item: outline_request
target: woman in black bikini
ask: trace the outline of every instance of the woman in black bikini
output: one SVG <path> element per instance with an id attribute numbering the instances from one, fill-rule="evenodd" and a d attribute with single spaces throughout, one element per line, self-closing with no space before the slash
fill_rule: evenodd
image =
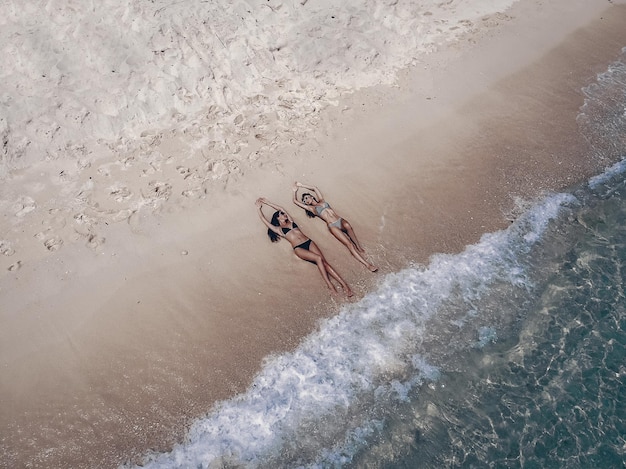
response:
<path id="1" fill-rule="evenodd" d="M 316 216 L 325 221 L 331 234 L 343 244 L 357 260 L 365 266 L 372 272 L 376 272 L 378 268 L 366 260 L 362 255 L 365 251 L 361 246 L 350 223 L 336 213 L 324 199 L 318 188 L 314 186 L 308 186 L 296 181 L 293 187 L 293 203 L 305 210 L 308 216 L 312 218 Z M 316 197 L 308 193 L 302 194 L 302 202 L 297 200 L 297 194 L 298 188 L 303 188 L 309 190 L 314 191 Z"/>
<path id="2" fill-rule="evenodd" d="M 316 264 L 324 280 L 331 291 L 336 292 L 335 288 L 331 282 L 329 276 L 337 280 L 348 297 L 353 296 L 353 292 L 347 284 L 326 260 L 318 246 L 301 231 L 297 225 L 283 208 L 270 202 L 264 198 L 259 198 L 256 202 L 261 220 L 268 228 L 268 235 L 272 242 L 276 242 L 283 238 L 287 239 L 292 246 L 294 252 L 298 257 L 311 263 Z M 272 217 L 271 222 L 266 219 L 261 208 L 264 204 L 276 210 Z"/>

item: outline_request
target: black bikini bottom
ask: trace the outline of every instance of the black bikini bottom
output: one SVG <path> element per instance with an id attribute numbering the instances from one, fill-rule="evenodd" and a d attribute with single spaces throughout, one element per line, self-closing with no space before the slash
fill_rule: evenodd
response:
<path id="1" fill-rule="evenodd" d="M 298 248 L 300 248 L 310 251 L 310 245 L 312 241 L 310 239 L 293 248 L 294 250 Z M 317 265 L 317 263 L 313 261 L 305 259 L 302 260 L 304 260 L 315 265 Z"/>
<path id="2" fill-rule="evenodd" d="M 293 249 L 301 248 L 306 250 L 309 251 L 310 249 L 311 240 L 310 239 L 304 242 L 299 245 L 295 246 Z"/>

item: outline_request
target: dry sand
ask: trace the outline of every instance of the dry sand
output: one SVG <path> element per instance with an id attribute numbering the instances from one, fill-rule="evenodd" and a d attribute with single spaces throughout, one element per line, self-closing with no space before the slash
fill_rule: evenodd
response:
<path id="1" fill-rule="evenodd" d="M 115 160 L 84 168 L 78 180 L 83 194 L 94 194 L 106 171 L 112 197 L 100 197 L 77 220 L 70 210 L 35 210 L 32 199 L 4 211 L 3 222 L 23 233 L 4 240 L 0 284 L 1 448 L 0 467 L 112 467 L 149 449 L 164 450 L 181 438 L 189 421 L 209 411 L 214 402 L 244 391 L 266 355 L 291 349 L 342 303 L 331 299 L 314 267 L 295 258 L 288 243 L 270 244 L 255 211 L 254 200 L 261 195 L 286 207 L 352 286 L 358 299 L 373 289 L 380 277 L 414 263 L 426 263 L 435 252 L 457 252 L 486 232 L 504 228 L 519 209 L 519 202 L 577 183 L 609 162 L 592 159 L 577 130 L 576 116 L 584 100 L 580 88 L 594 81 L 626 44 L 626 6 L 599 0 L 544 2 L 524 0 L 515 5 L 497 27 L 478 31 L 461 44 L 445 48 L 404 72 L 396 85 L 372 87 L 342 98 L 336 107 L 324 110 L 306 143 L 293 148 L 279 146 L 272 161 L 238 169 L 220 161 L 211 170 L 231 174 L 203 191 L 203 197 L 177 197 L 197 172 L 175 132 L 154 133 L 149 159 L 139 151 L 126 156 L 143 160 L 129 169 Z M 293 180 L 318 184 L 337 211 L 351 221 L 380 273 L 371 274 L 347 254 L 318 220 L 310 220 L 290 202 Z M 145 199 L 158 210 L 136 210 L 130 216 L 115 204 L 143 189 L 152 172 L 159 175 Z M 3 183 L 15 188 L 37 186 L 39 178 L 64 177 L 56 168 L 43 174 L 19 170 Z M 40 201 L 62 195 L 42 193 Z"/>

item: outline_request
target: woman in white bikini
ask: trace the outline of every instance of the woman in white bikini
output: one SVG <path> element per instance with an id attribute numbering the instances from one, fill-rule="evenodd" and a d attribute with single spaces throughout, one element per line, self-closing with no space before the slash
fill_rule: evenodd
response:
<path id="1" fill-rule="evenodd" d="M 292 246 L 294 253 L 300 258 L 316 265 L 328 287 L 334 293 L 336 290 L 329 277 L 334 278 L 341 286 L 345 294 L 349 297 L 353 296 L 353 293 L 349 286 L 326 260 L 318 246 L 300 230 L 298 226 L 283 208 L 270 202 L 264 198 L 258 198 L 256 204 L 261 219 L 268 229 L 268 236 L 272 242 L 276 242 L 283 238 L 287 239 Z M 262 210 L 264 204 L 274 209 L 275 211 L 270 221 L 267 220 Z"/>
<path id="2" fill-rule="evenodd" d="M 293 189 L 293 203 L 304 209 L 309 217 L 318 217 L 326 223 L 329 230 L 350 252 L 355 258 L 372 272 L 376 272 L 378 268 L 366 260 L 362 255 L 365 251 L 361 246 L 350 223 L 335 212 L 325 200 L 323 196 L 317 187 L 303 184 L 299 182 L 295 182 Z M 297 193 L 299 188 L 303 188 L 314 192 L 315 196 L 309 193 L 303 193 L 301 197 L 302 202 L 297 200 Z"/>

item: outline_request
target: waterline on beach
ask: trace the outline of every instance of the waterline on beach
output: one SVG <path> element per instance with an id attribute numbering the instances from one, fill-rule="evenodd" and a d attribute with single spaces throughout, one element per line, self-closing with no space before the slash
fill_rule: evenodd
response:
<path id="1" fill-rule="evenodd" d="M 440 414 L 441 396 L 458 399 L 466 393 L 460 376 L 465 376 L 471 386 L 489 386 L 491 373 L 499 373 L 499 367 L 514 366 L 500 358 L 502 354 L 522 356 L 533 351 L 527 334 L 539 334 L 537 323 L 556 305 L 544 304 L 537 309 L 564 264 L 571 263 L 572 251 L 587 228 L 591 204 L 619 204 L 622 215 L 626 206 L 624 198 L 602 200 L 602 193 L 624 187 L 624 166 L 623 162 L 606 172 L 603 183 L 594 178 L 586 190 L 549 196 L 518 219 L 508 230 L 484 235 L 481 241 L 457 255 L 435 255 L 427 268 L 415 267 L 387 276 L 382 286 L 356 304 L 342 308 L 340 313 L 322 323 L 318 332 L 308 337 L 293 353 L 268 358 L 265 367 L 245 394 L 219 404 L 213 413 L 193 425 L 186 442 L 169 454 L 157 456 L 147 467 L 209 467 L 210 462 L 258 467 L 337 467 L 382 458 L 390 463 L 413 446 L 423 448 L 423 440 L 434 443 L 433 426 L 445 425 Z M 443 460 L 453 464 L 459 454 L 445 455 L 450 449 L 439 443 L 440 454 L 433 455 L 432 465 Z M 612 309 L 624 298 L 618 293 L 609 305 Z M 607 259 L 608 266 L 618 266 L 623 259 Z M 537 389 L 533 388 L 527 398 L 535 401 Z M 617 286 L 617 278 L 611 277 L 605 281 Z M 408 444 L 399 448 L 396 438 Z M 578 253 L 580 260 L 592 254 Z M 619 254 L 619 245 L 610 249 Z M 480 375 L 488 382 L 476 381 Z M 615 233 L 624 233 L 623 225 Z M 563 294 L 553 301 L 563 301 Z"/>

